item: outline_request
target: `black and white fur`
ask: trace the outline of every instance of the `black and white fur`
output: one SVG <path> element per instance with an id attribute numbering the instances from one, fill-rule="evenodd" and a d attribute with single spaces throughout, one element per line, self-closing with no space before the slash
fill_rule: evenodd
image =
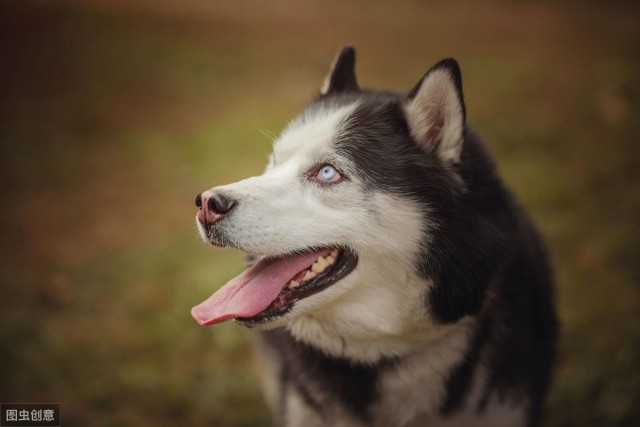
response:
<path id="1" fill-rule="evenodd" d="M 265 174 L 215 189 L 238 202 L 232 213 L 215 225 L 226 243 L 257 257 L 279 255 L 318 245 L 345 245 L 358 254 L 358 264 L 353 272 L 323 291 L 299 301 L 287 315 L 260 326 L 259 339 L 266 370 L 265 390 L 279 426 L 537 426 L 553 360 L 556 331 L 551 279 L 543 245 L 530 220 L 498 178 L 495 167 L 483 144 L 467 125 L 459 66 L 450 58 L 434 65 L 408 94 L 360 89 L 354 73 L 355 52 L 351 47 L 341 50 L 320 92 L 308 108 L 286 128 L 276 142 Z M 336 166 L 347 179 L 335 185 L 318 185 L 308 173 L 325 162 Z"/>

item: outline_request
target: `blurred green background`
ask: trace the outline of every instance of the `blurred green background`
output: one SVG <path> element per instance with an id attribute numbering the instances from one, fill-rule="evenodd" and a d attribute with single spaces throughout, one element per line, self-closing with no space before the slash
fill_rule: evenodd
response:
<path id="1" fill-rule="evenodd" d="M 210 248 L 201 243 L 193 224 L 195 195 L 204 189 L 262 172 L 271 139 L 315 94 L 337 49 L 347 43 L 358 47 L 358 77 L 363 86 L 409 89 L 436 60 L 453 55 L 462 65 L 468 116 L 496 157 L 503 177 L 532 213 L 548 241 L 557 277 L 557 300 L 563 330 L 556 372 L 547 407 L 546 426 L 640 426 L 640 119 L 640 8 L 638 2 L 501 2 L 495 1 L 429 2 L 213 1 L 89 0 L 67 1 L 2 0 L 0 7 L 0 174 L 2 180 L 0 310 L 0 402 L 60 402 L 65 426 L 269 426 L 249 331 L 230 323 L 206 329 L 196 325 L 188 311 L 243 268 L 240 252 Z"/>

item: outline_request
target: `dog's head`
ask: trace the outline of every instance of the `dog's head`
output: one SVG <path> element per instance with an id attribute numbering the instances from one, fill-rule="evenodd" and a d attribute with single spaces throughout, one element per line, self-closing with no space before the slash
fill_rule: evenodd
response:
<path id="1" fill-rule="evenodd" d="M 359 89 L 354 72 L 355 52 L 345 47 L 338 55 L 318 96 L 301 115 L 291 122 L 276 141 L 267 169 L 262 175 L 207 190 L 195 199 L 199 209 L 196 222 L 203 239 L 214 245 L 234 247 L 254 256 L 258 262 L 191 311 L 200 324 L 211 324 L 232 318 L 245 325 L 266 328 L 285 326 L 300 339 L 320 346 L 330 353 L 354 352 L 364 359 L 369 359 L 355 343 L 367 343 L 366 348 L 393 348 L 392 353 L 405 352 L 407 343 L 421 338 L 441 316 L 429 308 L 433 284 L 429 272 L 429 261 L 438 262 L 437 235 L 455 208 L 458 196 L 466 190 L 458 165 L 464 144 L 465 113 L 458 64 L 452 59 L 443 60 L 430 69 L 408 94 Z M 371 359 L 387 350 L 370 350 Z"/>

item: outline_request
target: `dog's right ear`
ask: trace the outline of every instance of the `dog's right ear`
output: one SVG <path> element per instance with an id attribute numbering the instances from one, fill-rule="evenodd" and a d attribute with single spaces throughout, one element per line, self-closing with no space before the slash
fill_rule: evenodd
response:
<path id="1" fill-rule="evenodd" d="M 345 46 L 338 54 L 335 58 L 333 63 L 320 91 L 320 95 L 325 95 L 343 92 L 358 91 L 359 89 L 356 79 L 354 68 L 355 66 L 355 49 L 350 46 Z"/>

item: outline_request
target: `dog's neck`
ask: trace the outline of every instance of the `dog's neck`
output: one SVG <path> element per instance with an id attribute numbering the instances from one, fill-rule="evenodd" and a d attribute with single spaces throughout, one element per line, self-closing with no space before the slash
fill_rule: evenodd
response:
<path id="1" fill-rule="evenodd" d="M 339 306 L 329 307 L 293 319 L 286 327 L 294 339 L 309 345 L 332 357 L 348 359 L 354 362 L 372 364 L 384 359 L 392 359 L 421 351 L 426 346 L 454 330 L 466 331 L 468 322 L 464 320 L 448 325 L 436 325 L 425 312 L 424 293 L 429 287 L 423 280 L 417 277 L 405 278 L 404 292 L 399 292 L 396 286 L 391 287 L 384 299 L 378 294 L 354 292 L 353 298 L 358 304 L 343 303 Z M 382 310 L 387 314 L 383 319 L 366 309 L 372 305 L 388 305 L 388 310 Z M 407 290 L 415 290 L 415 295 L 407 295 Z"/>

